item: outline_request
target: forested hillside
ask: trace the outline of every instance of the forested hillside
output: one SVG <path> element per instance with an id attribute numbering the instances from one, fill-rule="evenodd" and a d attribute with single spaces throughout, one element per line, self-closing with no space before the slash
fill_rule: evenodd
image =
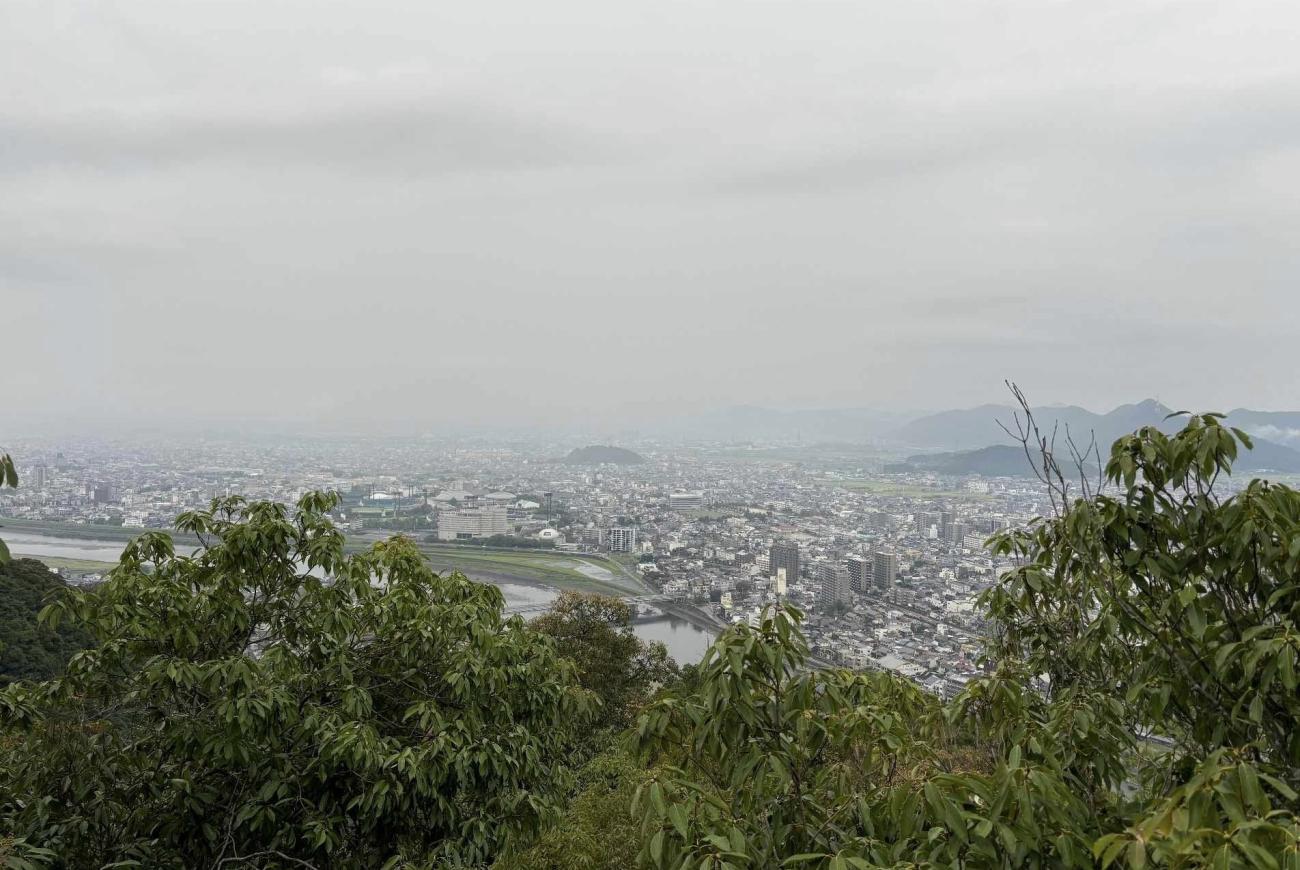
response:
<path id="1" fill-rule="evenodd" d="M 0 686 L 16 680 L 43 680 L 59 675 L 71 654 L 89 645 L 89 635 L 77 625 L 65 624 L 55 629 L 38 625 L 37 615 L 51 597 L 64 587 L 63 581 L 39 561 L 31 559 L 16 559 L 0 565 Z"/>

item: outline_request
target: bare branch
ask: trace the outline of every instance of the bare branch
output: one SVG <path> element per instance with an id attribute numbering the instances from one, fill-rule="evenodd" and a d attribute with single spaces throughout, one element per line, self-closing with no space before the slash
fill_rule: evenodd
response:
<path id="1" fill-rule="evenodd" d="M 1038 480 L 1046 487 L 1054 516 L 1061 516 L 1070 503 L 1070 482 L 1074 476 L 1067 477 L 1056 457 L 1060 423 L 1054 422 L 1050 436 L 1043 433 L 1023 392 L 1015 383 L 1008 380 L 1004 381 L 1020 408 L 1013 415 L 1015 431 L 999 420 L 998 424 L 1009 437 L 1020 443 L 1030 466 Z M 1089 480 L 1087 460 L 1090 454 L 1097 454 L 1099 468 L 1101 463 L 1094 432 L 1086 449 L 1080 451 L 1067 425 L 1064 439 L 1084 497 L 1089 498 L 1101 491 L 1101 478 L 1094 486 Z"/>
<path id="2" fill-rule="evenodd" d="M 301 867 L 318 870 L 315 865 L 303 860 L 276 850 L 266 850 L 243 856 L 234 856 L 223 858 L 214 866 L 218 868 L 233 862 L 251 862 L 255 859 L 262 859 L 270 857 L 275 857 Z"/>

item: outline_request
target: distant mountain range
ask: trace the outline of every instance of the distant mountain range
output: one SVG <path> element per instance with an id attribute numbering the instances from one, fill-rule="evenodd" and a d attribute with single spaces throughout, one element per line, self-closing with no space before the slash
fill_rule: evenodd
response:
<path id="1" fill-rule="evenodd" d="M 1020 409 L 1007 405 L 984 405 L 975 408 L 940 412 L 914 420 L 891 433 L 891 439 L 905 446 L 927 449 L 969 450 L 998 443 L 1009 443 L 1010 439 L 998 422 L 1015 431 L 1015 417 Z M 1176 420 L 1165 421 L 1171 410 L 1155 400 L 1149 399 L 1139 403 L 1121 406 L 1105 414 L 1098 414 L 1077 406 L 1046 406 L 1032 409 L 1041 431 L 1049 435 L 1055 425 L 1062 443 L 1068 430 L 1083 447 L 1092 432 L 1098 441 L 1106 448 L 1117 438 L 1146 425 L 1153 425 L 1172 432 L 1181 426 Z"/>
<path id="2" fill-rule="evenodd" d="M 1014 432 L 1017 409 L 1010 406 L 986 405 L 971 409 L 947 411 L 916 419 L 891 433 L 891 439 L 911 448 L 923 449 L 947 448 L 952 452 L 909 457 L 908 464 L 937 471 L 941 466 L 956 474 L 964 467 L 971 473 L 993 474 L 978 468 L 1013 466 L 1017 458 L 1022 467 L 1026 461 L 1022 450 L 999 425 L 999 420 Z M 1032 409 L 1041 433 L 1050 437 L 1055 426 L 1059 451 L 1065 454 L 1067 431 L 1082 451 L 1094 434 L 1104 461 L 1113 441 L 1144 426 L 1153 426 L 1167 432 L 1177 431 L 1183 424 L 1181 417 L 1168 418 L 1173 411 L 1152 398 L 1138 403 L 1121 406 L 1103 415 L 1075 406 L 1047 406 Z M 1300 472 L 1300 451 L 1288 444 L 1300 445 L 1300 414 L 1285 412 L 1259 412 L 1239 408 L 1229 413 L 1226 422 L 1251 434 L 1255 449 L 1241 453 L 1234 467 L 1244 471 L 1270 470 L 1284 472 Z"/>
<path id="3" fill-rule="evenodd" d="M 620 447 L 604 445 L 593 445 L 572 450 L 564 459 L 564 463 L 578 465 L 589 465 L 608 464 L 628 465 L 644 463 L 645 459 L 640 455 L 630 450 Z"/>
<path id="4" fill-rule="evenodd" d="M 748 405 L 740 405 L 669 420 L 654 428 L 654 434 L 664 437 L 711 441 L 740 442 L 846 442 L 859 443 L 876 440 L 911 419 L 911 415 L 864 408 L 797 410 L 780 410 Z"/>
<path id="5" fill-rule="evenodd" d="M 1032 477 L 1034 472 L 1021 446 L 994 445 L 975 450 L 915 455 L 903 462 L 887 465 L 885 470 L 895 472 L 911 471 L 950 475 L 979 475 L 987 477 Z M 1095 465 L 1090 467 L 1089 476 L 1095 471 Z M 1064 468 L 1068 473 L 1072 469 Z"/>
<path id="6" fill-rule="evenodd" d="M 951 469 L 970 468 L 966 473 L 995 474 L 994 468 L 1015 469 L 1025 461 L 1021 449 L 998 425 L 1000 420 L 1014 431 L 1015 406 L 989 403 L 975 408 L 944 411 L 915 418 L 902 414 L 863 408 L 783 411 L 753 406 L 738 406 L 675 420 L 660 428 L 660 434 L 676 437 L 734 442 L 868 443 L 916 451 L 907 462 L 937 470 L 946 463 Z M 1104 460 L 1114 439 L 1150 424 L 1170 433 L 1182 427 L 1181 418 L 1165 419 L 1173 411 L 1153 398 L 1100 413 L 1070 405 L 1043 406 L 1032 409 L 1042 431 L 1049 435 L 1055 425 L 1061 450 L 1068 430 L 1082 449 L 1094 434 Z M 1300 412 L 1264 412 L 1241 408 L 1229 412 L 1227 422 L 1251 434 L 1256 448 L 1240 455 L 1236 467 L 1244 471 L 1268 470 L 1300 473 Z M 922 451 L 948 454 L 931 455 L 922 462 Z M 1007 446 L 1010 450 L 984 449 Z"/>
<path id="7" fill-rule="evenodd" d="M 1289 447 L 1300 449 L 1300 412 L 1262 412 L 1239 408 L 1230 412 L 1228 416 L 1229 422 L 1254 436 Z"/>

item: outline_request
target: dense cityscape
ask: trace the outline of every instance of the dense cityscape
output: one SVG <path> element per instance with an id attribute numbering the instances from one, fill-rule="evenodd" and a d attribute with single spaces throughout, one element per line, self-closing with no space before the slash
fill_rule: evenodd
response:
<path id="1" fill-rule="evenodd" d="M 229 494 L 291 503 L 310 489 L 341 493 L 334 519 L 358 544 L 401 532 L 428 546 L 438 568 L 459 568 L 474 577 L 552 589 L 567 585 L 559 566 L 577 564 L 612 582 L 609 591 L 638 598 L 649 615 L 669 602 L 691 606 L 672 611 L 705 627 L 757 620 L 764 607 L 784 600 L 807 613 L 805 628 L 818 663 L 895 671 L 942 695 L 955 694 L 976 672 L 983 625 L 974 601 L 1009 565 L 991 557 L 983 544 L 991 534 L 1042 513 L 1046 494 L 1034 477 L 939 476 L 890 469 L 888 458 L 847 450 L 713 446 L 685 448 L 646 447 L 642 453 L 592 447 L 567 455 L 560 444 L 449 445 L 430 440 L 368 440 L 252 444 L 208 442 L 140 447 L 70 442 L 20 444 L 24 486 L 0 495 L 0 516 L 17 533 L 58 535 L 78 526 L 84 535 L 171 527 L 177 515 Z M 73 582 L 96 582 L 105 568 L 91 561 L 51 560 Z M 511 553 L 517 551 L 555 573 L 531 575 Z M 602 555 L 602 564 L 573 562 L 568 555 Z M 34 549 L 31 537 L 20 537 L 14 550 Z"/>

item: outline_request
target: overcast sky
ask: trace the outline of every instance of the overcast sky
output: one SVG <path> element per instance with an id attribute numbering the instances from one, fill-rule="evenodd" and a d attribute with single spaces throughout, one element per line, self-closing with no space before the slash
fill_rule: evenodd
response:
<path id="1" fill-rule="evenodd" d="M 1004 399 L 1003 377 L 1018 379 L 1034 400 L 1103 408 L 1153 395 L 1176 407 L 1300 409 L 1300 3 L 1280 2 L 877 0 L 603 0 L 243 2 L 0 0 L 0 394 L 5 419 L 97 422 L 240 419 L 365 428 L 481 423 L 619 423 L 718 406 L 944 408 Z"/>

